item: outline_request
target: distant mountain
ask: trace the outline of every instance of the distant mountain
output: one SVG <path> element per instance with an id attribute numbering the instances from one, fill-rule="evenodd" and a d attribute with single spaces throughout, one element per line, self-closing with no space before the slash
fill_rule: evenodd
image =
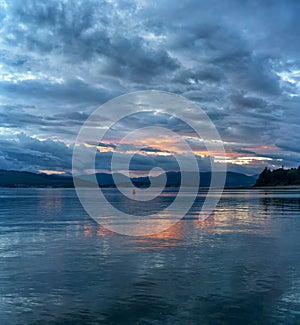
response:
<path id="1" fill-rule="evenodd" d="M 256 178 L 242 174 L 233 172 L 227 172 L 226 178 L 225 187 L 231 188 L 236 187 L 250 187 L 254 185 L 256 181 Z M 166 185 L 167 187 L 176 186 L 180 186 L 181 178 L 181 172 L 166 172 L 166 179 L 167 177 Z M 151 183 L 155 184 L 155 182 L 159 182 L 159 176 L 150 178 L 146 177 L 135 178 L 131 181 L 137 186 L 150 186 L 150 179 L 151 179 Z M 200 182 L 199 187 L 209 187 L 211 180 L 211 172 L 200 172 Z M 185 184 L 188 186 L 192 186 L 193 184 L 192 180 L 196 177 L 194 172 L 186 172 L 188 181 L 189 179 L 192 182 Z"/>
<path id="2" fill-rule="evenodd" d="M 282 168 L 276 169 L 272 171 L 268 168 L 266 167 L 259 176 L 255 184 L 255 186 L 279 186 L 296 185 L 300 185 L 300 165 L 298 168 L 286 169 Z"/>
<path id="3" fill-rule="evenodd" d="M 29 172 L 21 171 L 14 171 L 0 170 L 0 187 L 73 187 L 73 181 L 72 177 L 68 176 L 54 175 L 49 175 L 42 173 L 38 174 Z"/>
<path id="4" fill-rule="evenodd" d="M 225 187 L 228 188 L 248 187 L 252 187 L 255 183 L 257 178 L 257 176 L 249 176 L 244 174 L 232 172 L 227 172 Z"/>
<path id="5" fill-rule="evenodd" d="M 74 187 L 73 180 L 71 176 L 39 174 L 21 171 L 12 171 L 0 170 L 0 187 Z M 248 176 L 243 174 L 231 172 L 227 172 L 225 187 L 231 188 L 236 187 L 250 187 L 254 185 L 256 181 L 255 177 Z M 151 184 L 158 184 L 164 176 L 160 175 L 155 177 L 138 177 L 130 179 L 130 178 L 122 174 L 116 174 L 121 185 L 124 186 L 128 185 L 131 181 L 138 187 L 147 187 Z M 114 187 L 115 183 L 112 175 L 107 173 L 99 173 L 95 176 L 100 187 Z M 166 172 L 166 187 L 180 186 L 181 180 L 181 172 Z M 94 176 L 90 175 L 85 175 L 76 177 L 77 182 L 80 186 L 91 187 L 98 186 L 94 181 Z M 200 187 L 209 187 L 211 179 L 211 172 L 200 172 Z M 191 180 L 191 183 L 186 185 L 192 185 L 192 181 L 196 175 L 192 172 L 187 172 L 187 178 Z"/>

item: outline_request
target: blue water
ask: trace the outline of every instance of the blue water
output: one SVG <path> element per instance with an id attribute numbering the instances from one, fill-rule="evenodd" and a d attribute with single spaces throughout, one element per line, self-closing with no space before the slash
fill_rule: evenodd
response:
<path id="1" fill-rule="evenodd" d="M 0 189 L 0 324 L 219 324 L 300 324 L 300 190 L 226 190 L 214 214 L 201 223 L 194 218 L 195 208 L 186 219 L 181 221 L 167 231 L 150 237 L 131 237 L 118 235 L 103 228 L 87 216 L 80 204 L 73 189 Z M 106 189 L 108 195 L 116 190 Z M 174 194 L 170 190 L 168 200 Z"/>

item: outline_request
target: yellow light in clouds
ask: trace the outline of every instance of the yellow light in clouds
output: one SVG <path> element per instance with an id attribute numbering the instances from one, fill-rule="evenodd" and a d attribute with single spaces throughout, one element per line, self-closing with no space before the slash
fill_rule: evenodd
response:
<path id="1" fill-rule="evenodd" d="M 115 150 L 111 147 L 101 146 L 96 146 L 99 151 L 102 152 L 112 152 Z"/>
<path id="2" fill-rule="evenodd" d="M 235 164 L 242 165 L 248 164 L 254 161 L 269 161 L 274 159 L 267 157 L 263 157 L 249 156 L 247 157 L 238 157 L 234 158 L 230 157 L 226 157 L 226 162 L 229 163 Z"/>
<path id="3" fill-rule="evenodd" d="M 48 170 L 37 170 L 41 173 L 44 173 L 50 175 L 56 174 L 59 175 L 65 174 L 66 173 L 62 171 Z"/>

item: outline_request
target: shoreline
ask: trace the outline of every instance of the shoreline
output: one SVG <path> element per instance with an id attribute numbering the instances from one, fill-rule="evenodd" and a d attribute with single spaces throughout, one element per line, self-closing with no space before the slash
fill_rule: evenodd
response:
<path id="1" fill-rule="evenodd" d="M 268 190 L 289 189 L 295 189 L 300 190 L 300 185 L 280 185 L 276 186 L 261 186 L 239 187 L 224 187 L 223 190 L 265 190 L 270 189 Z M 0 184 L 0 189 L 10 189 L 14 188 L 19 189 L 26 189 L 24 188 L 33 189 L 75 189 L 75 187 L 73 186 L 21 186 L 23 185 L 17 186 L 1 186 Z M 94 186 L 83 186 L 82 188 L 90 189 L 105 188 L 117 188 L 116 186 L 112 186 L 108 185 L 110 186 L 98 186 L 100 187 Z M 222 188 L 199 187 L 198 189 L 201 190 L 207 190 L 211 189 L 214 190 L 222 190 Z M 177 189 L 181 186 L 167 186 L 164 188 L 170 189 L 172 188 Z M 145 188 L 149 188 L 147 187 L 137 187 L 142 189 Z"/>

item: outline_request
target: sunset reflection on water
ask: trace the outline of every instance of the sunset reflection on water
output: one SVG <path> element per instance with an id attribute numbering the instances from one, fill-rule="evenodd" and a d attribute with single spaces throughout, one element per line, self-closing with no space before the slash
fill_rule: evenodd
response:
<path id="1" fill-rule="evenodd" d="M 0 280 L 0 322 L 4 324 L 36 324 L 43 318 L 45 322 L 62 323 L 67 321 L 74 323 L 87 323 L 114 324 L 156 323 L 158 319 L 167 324 L 205 324 L 228 320 L 232 323 L 280 323 L 283 318 L 286 324 L 297 324 L 299 320 L 300 218 L 300 190 L 226 190 L 213 214 L 202 220 L 197 219 L 205 193 L 200 193 L 196 203 L 184 218 L 168 229 L 150 236 L 136 237 L 117 234 L 98 224 L 85 213 L 73 189 L 3 189 L 0 195 Z M 166 202 L 173 193 L 169 192 L 158 204 Z"/>
<path id="2" fill-rule="evenodd" d="M 143 244 L 144 249 L 147 244 L 152 247 L 176 246 L 181 245 L 184 238 L 198 231 L 202 233 L 244 232 L 249 233 L 259 234 L 263 236 L 272 236 L 272 228 L 268 214 L 270 208 L 275 201 L 277 209 L 280 207 L 278 199 L 271 195 L 267 198 L 258 194 L 255 190 L 249 195 L 249 190 L 244 196 L 241 190 L 236 197 L 236 190 L 232 191 L 227 190 L 213 213 L 202 220 L 198 218 L 201 205 L 198 211 L 195 205 L 188 214 L 178 222 L 164 231 L 147 236 L 129 236 L 131 240 L 137 243 Z M 75 236 L 92 237 L 110 237 L 127 236 L 118 234 L 97 223 L 90 219 L 86 219 L 84 224 L 80 224 L 76 225 Z M 68 233 L 72 233 L 73 225 L 66 228 Z M 163 220 L 150 220 L 154 225 L 158 222 L 163 222 Z M 257 201 L 259 207 L 253 205 L 252 200 Z M 235 196 L 235 203 L 232 202 L 232 196 Z M 203 193 L 199 193 L 199 197 L 203 198 Z"/>

